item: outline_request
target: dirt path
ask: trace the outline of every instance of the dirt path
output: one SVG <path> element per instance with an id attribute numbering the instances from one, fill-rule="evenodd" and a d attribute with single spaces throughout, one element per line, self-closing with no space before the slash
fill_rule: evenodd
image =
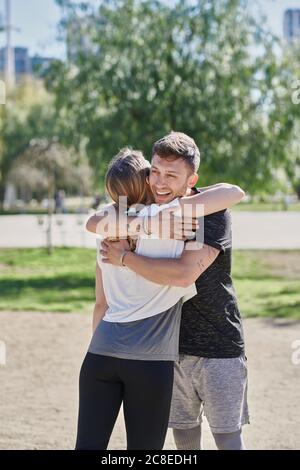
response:
<path id="1" fill-rule="evenodd" d="M 7 365 L 0 365 L 0 449 L 72 449 L 74 445 L 77 414 L 77 385 L 79 369 L 89 341 L 90 329 L 90 317 L 79 314 L 49 314 L 0 312 L 0 340 L 6 344 Z M 249 400 L 251 416 L 251 425 L 245 427 L 245 439 L 248 449 L 300 449 L 300 365 L 293 364 L 291 358 L 293 352 L 292 345 L 293 341 L 300 340 L 300 324 L 253 319 L 245 321 L 245 328 L 250 381 Z M 120 415 L 111 440 L 110 449 L 125 449 L 124 423 Z M 214 445 L 205 422 L 204 431 L 204 448 L 214 449 Z M 170 431 L 167 437 L 165 449 L 175 449 Z"/>

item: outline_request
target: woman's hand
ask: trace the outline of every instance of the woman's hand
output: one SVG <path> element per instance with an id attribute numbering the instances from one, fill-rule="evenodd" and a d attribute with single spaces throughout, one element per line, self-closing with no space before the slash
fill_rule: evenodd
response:
<path id="1" fill-rule="evenodd" d="M 131 251 L 130 246 L 127 240 L 121 240 L 117 242 L 112 242 L 107 240 L 103 240 L 101 244 L 101 248 L 100 253 L 102 256 L 102 262 L 105 264 L 111 264 L 117 266 L 123 266 L 121 262 L 121 256 L 124 251 Z"/>

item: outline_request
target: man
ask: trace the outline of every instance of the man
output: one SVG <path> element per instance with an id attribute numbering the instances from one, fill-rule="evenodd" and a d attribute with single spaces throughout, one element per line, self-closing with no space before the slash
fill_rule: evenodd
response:
<path id="1" fill-rule="evenodd" d="M 174 384 L 169 426 L 172 428 L 176 445 L 179 450 L 201 449 L 201 421 L 203 412 L 205 413 L 218 449 L 227 450 L 243 450 L 242 426 L 249 422 L 247 402 L 247 371 L 242 324 L 231 276 L 231 221 L 229 212 L 226 210 L 204 217 L 204 245 L 199 249 L 189 249 L 194 242 L 188 241 L 180 259 L 154 259 L 141 256 L 129 251 L 122 259 L 124 265 L 150 281 L 168 285 L 189 285 L 195 281 L 198 294 L 183 305 L 180 336 L 180 361 L 175 364 Z M 149 182 L 156 204 L 166 204 L 179 196 L 189 196 L 201 191 L 195 188 L 198 178 L 197 172 L 200 164 L 200 152 L 193 139 L 182 133 L 173 132 L 155 143 L 153 148 Z M 119 264 L 121 252 L 118 245 L 104 241 L 102 245 L 102 252 L 108 263 Z M 87 229 L 95 232 L 99 221 L 95 215 L 87 224 Z"/>

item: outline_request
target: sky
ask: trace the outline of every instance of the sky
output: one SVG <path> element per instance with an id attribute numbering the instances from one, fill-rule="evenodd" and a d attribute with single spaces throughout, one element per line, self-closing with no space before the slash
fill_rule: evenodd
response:
<path id="1" fill-rule="evenodd" d="M 54 0 L 11 0 L 12 24 L 17 27 L 20 31 L 14 31 L 12 37 L 12 42 L 14 46 L 19 46 L 28 47 L 31 55 L 39 54 L 44 56 L 64 58 L 65 54 L 65 46 L 57 41 L 57 24 L 60 19 L 60 10 Z M 3 19 L 5 0 L 0 0 L 0 12 Z M 3 46 L 5 42 L 5 35 L 0 32 L 0 46 Z"/>
<path id="2" fill-rule="evenodd" d="M 19 46 L 28 47 L 31 55 L 37 54 L 44 56 L 61 58 L 65 58 L 65 46 L 57 40 L 57 24 L 60 18 L 60 10 L 54 0 L 11 0 L 12 10 L 12 22 L 19 30 L 14 32 L 12 37 L 14 46 Z M 283 14 L 286 8 L 300 8 L 300 0 L 255 0 L 261 10 L 267 17 L 267 22 L 273 32 L 282 37 L 283 23 Z M 0 0 L 0 14 L 3 18 L 5 0 Z M 0 48 L 5 44 L 5 35 L 0 32 Z"/>

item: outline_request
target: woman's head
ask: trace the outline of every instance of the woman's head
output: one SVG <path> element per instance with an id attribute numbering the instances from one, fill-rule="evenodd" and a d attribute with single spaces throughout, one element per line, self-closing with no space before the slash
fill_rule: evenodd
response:
<path id="1" fill-rule="evenodd" d="M 130 206 L 134 204 L 147 204 L 150 192 L 147 182 L 147 178 L 149 174 L 150 166 L 150 162 L 145 159 L 142 152 L 125 147 L 111 160 L 106 174 L 105 181 L 106 190 L 111 198 L 115 203 L 119 204 L 119 197 L 123 196 L 127 196 L 127 205 Z"/>

